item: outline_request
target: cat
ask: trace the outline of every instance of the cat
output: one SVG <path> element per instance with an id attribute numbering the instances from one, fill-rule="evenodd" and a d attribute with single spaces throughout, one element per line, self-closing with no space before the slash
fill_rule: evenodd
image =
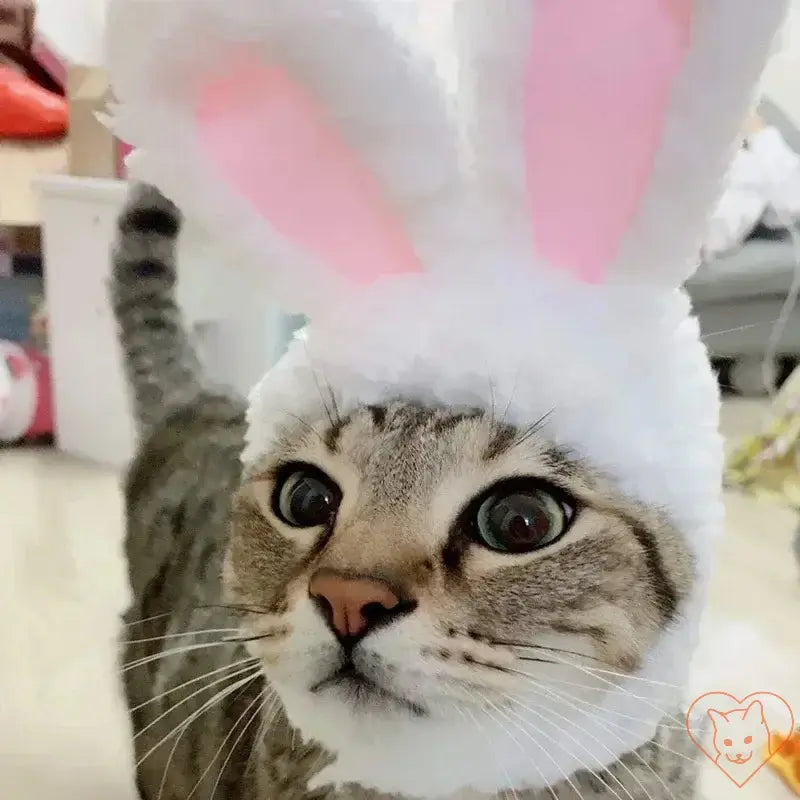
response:
<path id="1" fill-rule="evenodd" d="M 762 703 L 756 699 L 745 708 L 739 708 L 724 712 L 714 709 L 709 709 L 708 714 L 713 726 L 713 744 L 716 754 L 715 763 L 736 782 L 741 785 L 754 774 L 764 761 L 765 752 L 769 752 L 771 738 Z"/>
<path id="2" fill-rule="evenodd" d="M 509 698 L 518 675 L 584 678 L 571 659 L 618 673 L 637 668 L 646 647 L 671 621 L 692 583 L 691 561 L 677 532 L 649 510 L 624 500 L 582 461 L 549 446 L 541 424 L 518 432 L 489 411 L 424 406 L 401 401 L 360 408 L 342 419 L 334 409 L 286 429 L 256 473 L 243 478 L 239 459 L 245 428 L 245 400 L 209 385 L 188 340 L 176 301 L 176 244 L 182 225 L 181 212 L 152 187 L 135 186 L 118 222 L 110 287 L 140 438 L 126 481 L 127 551 L 134 602 L 127 616 L 123 671 L 134 731 L 142 800 L 333 800 L 378 800 L 389 796 L 355 784 L 317 786 L 320 771 L 348 754 L 326 751 L 314 738 L 358 739 L 374 756 L 370 769 L 410 771 L 438 769 L 385 748 L 389 733 L 435 744 L 440 717 L 491 730 L 475 755 L 490 767 L 500 751 L 532 737 Z M 547 789 L 516 791 L 519 800 L 581 797 L 585 800 L 688 800 L 694 793 L 698 758 L 679 717 L 666 714 L 653 740 L 609 765 L 562 776 Z M 550 557 L 465 580 L 462 524 L 488 544 L 478 557 L 493 565 L 491 549 L 519 549 L 559 535 L 571 525 L 584 532 L 569 548 L 555 544 Z M 570 729 L 589 724 L 598 684 L 587 681 L 567 699 L 538 705 L 556 710 L 539 722 L 550 748 L 570 747 Z M 420 509 L 445 512 L 454 505 L 463 509 L 439 558 L 419 556 Z M 469 476 L 490 478 L 500 458 L 539 476 L 534 489 L 511 480 L 491 495 L 471 498 Z M 309 529 L 355 498 L 366 498 L 351 526 L 311 536 Z M 519 661 L 507 646 L 529 642 L 534 634 L 553 645 L 529 650 Z M 479 715 L 461 708 L 465 694 L 488 699 Z M 622 718 L 604 730 L 610 742 L 632 721 Z M 288 719 L 306 713 L 312 731 L 293 729 Z M 424 615 L 415 593 L 421 586 L 432 598 Z M 382 640 L 385 649 L 363 654 L 358 644 Z M 363 574 L 368 567 L 375 579 L 342 578 L 342 569 Z M 535 515 L 536 525 L 525 523 L 524 509 Z M 507 797 L 503 791 L 468 797 Z"/>

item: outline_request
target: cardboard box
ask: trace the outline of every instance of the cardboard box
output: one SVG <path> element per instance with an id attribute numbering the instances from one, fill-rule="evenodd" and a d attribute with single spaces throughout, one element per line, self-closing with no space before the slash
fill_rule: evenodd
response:
<path id="1" fill-rule="evenodd" d="M 18 48 L 26 52 L 30 50 L 33 38 L 33 26 L 35 10 L 33 0 L 0 0 L 0 44 Z"/>
<path id="2" fill-rule="evenodd" d="M 68 174 L 77 177 L 108 178 L 122 178 L 124 171 L 123 160 L 127 149 L 111 132 L 99 118 L 106 110 L 111 95 L 107 73 L 103 68 L 87 66 L 71 66 L 67 76 L 67 98 L 69 107 L 68 162 Z"/>

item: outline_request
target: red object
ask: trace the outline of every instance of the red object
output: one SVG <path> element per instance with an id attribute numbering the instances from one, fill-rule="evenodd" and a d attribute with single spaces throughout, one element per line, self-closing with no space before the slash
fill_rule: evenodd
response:
<path id="1" fill-rule="evenodd" d="M 0 368 L 5 374 L 0 373 L 0 442 L 14 442 L 30 440 L 52 435 L 54 431 L 54 408 L 52 398 L 52 383 L 49 359 L 35 348 L 0 339 Z"/>
<path id="2" fill-rule="evenodd" d="M 36 376 L 37 390 L 37 397 L 33 417 L 25 434 L 26 438 L 34 438 L 52 434 L 54 429 L 54 412 L 52 398 L 51 373 L 49 359 L 38 351 L 32 348 L 25 348 Z"/>
<path id="3" fill-rule="evenodd" d="M 118 144 L 118 154 L 117 177 L 122 178 L 127 178 L 127 170 L 125 160 L 129 154 L 133 152 L 134 148 L 126 143 L 119 141 Z"/>
<path id="4" fill-rule="evenodd" d="M 62 136 L 66 133 L 68 125 L 68 106 L 64 98 L 41 87 L 24 75 L 9 67 L 0 66 L 0 138 L 49 138 Z"/>

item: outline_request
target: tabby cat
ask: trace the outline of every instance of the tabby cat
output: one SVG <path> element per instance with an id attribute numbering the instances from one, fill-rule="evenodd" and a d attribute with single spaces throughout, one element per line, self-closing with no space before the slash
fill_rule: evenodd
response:
<path id="1" fill-rule="evenodd" d="M 127 552 L 135 601 L 129 613 L 123 671 L 135 731 L 139 787 L 143 800 L 276 800 L 387 797 L 356 785 L 315 785 L 311 778 L 337 759 L 291 726 L 283 709 L 306 703 L 320 726 L 332 726 L 339 736 L 376 740 L 397 729 L 424 737 L 439 715 L 461 715 L 464 726 L 500 725 L 501 734 L 486 735 L 484 758 L 490 763 L 501 748 L 523 746 L 532 735 L 515 709 L 521 676 L 555 676 L 549 696 L 589 717 L 593 696 L 568 689 L 599 663 L 609 675 L 634 669 L 648 644 L 670 623 L 692 584 L 691 562 L 679 534 L 645 508 L 631 504 L 581 462 L 548 446 L 545 422 L 520 433 L 490 412 L 395 403 L 366 407 L 341 419 L 334 410 L 315 419 L 296 419 L 255 474 L 243 480 L 239 459 L 245 427 L 243 399 L 208 386 L 185 332 L 175 298 L 176 246 L 182 216 L 155 188 L 137 186 L 119 220 L 111 291 L 141 438 L 126 484 Z M 654 740 L 612 764 L 566 776 L 548 789 L 517 791 L 519 800 L 552 798 L 682 800 L 692 797 L 698 764 L 679 715 L 666 715 Z M 542 521 L 533 534 L 550 547 L 548 556 L 468 581 L 461 570 L 466 539 L 451 532 L 435 557 L 419 558 L 417 514 L 462 490 L 449 476 L 495 471 L 515 474 L 515 464 L 537 477 L 532 487 L 516 479 L 500 482 L 489 496 L 459 498 L 462 523 L 489 546 L 524 552 L 532 530 L 504 524 L 509 512 L 532 502 Z M 540 726 L 550 727 L 552 752 L 571 747 L 568 716 L 542 710 Z M 375 769 L 416 770 L 399 749 L 382 764 L 377 750 Z M 328 524 L 339 506 L 349 509 L 347 525 Z M 553 647 L 528 647 L 534 635 L 551 635 Z M 382 652 L 363 650 L 370 640 L 385 642 Z M 508 797 L 468 792 L 458 797 Z M 569 529 L 573 535 L 568 546 L 559 539 Z"/>

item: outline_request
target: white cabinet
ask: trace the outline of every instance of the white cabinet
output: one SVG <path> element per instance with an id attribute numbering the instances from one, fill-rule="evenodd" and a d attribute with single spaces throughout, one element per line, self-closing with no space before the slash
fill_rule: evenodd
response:
<path id="1" fill-rule="evenodd" d="M 127 464 L 134 451 L 135 435 L 115 326 L 108 298 L 109 255 L 117 217 L 127 191 L 125 182 L 55 176 L 40 180 L 39 188 L 44 244 L 45 271 L 58 447 L 72 455 L 119 467 Z M 245 393 L 278 357 L 288 336 L 283 315 L 268 308 L 263 296 L 255 296 L 238 269 L 227 263 L 217 247 L 188 232 L 180 244 L 178 298 L 203 356 L 210 379 Z"/>

